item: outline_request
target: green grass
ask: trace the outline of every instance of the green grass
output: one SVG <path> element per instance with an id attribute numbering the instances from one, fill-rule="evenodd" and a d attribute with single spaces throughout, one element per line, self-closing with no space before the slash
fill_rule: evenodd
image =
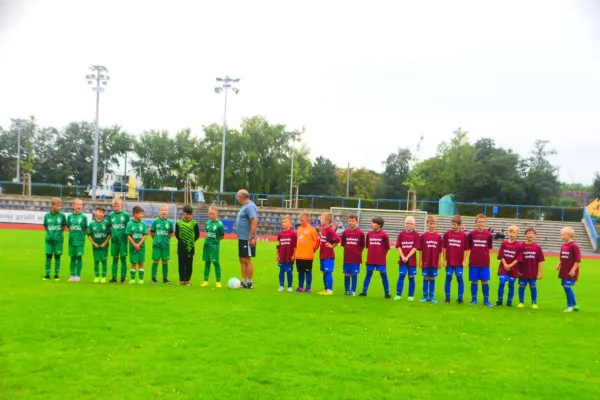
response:
<path id="1" fill-rule="evenodd" d="M 557 260 L 548 260 L 545 278 L 539 282 L 541 310 L 444 304 L 435 305 L 384 300 L 379 278 L 375 276 L 368 298 L 344 297 L 339 259 L 334 281 L 337 295 L 330 297 L 276 291 L 278 270 L 274 261 L 274 243 L 259 242 L 254 291 L 200 288 L 202 268 L 197 260 L 193 287 L 92 284 L 91 250 L 87 245 L 82 283 L 68 283 L 68 260 L 63 261 L 62 282 L 44 281 L 43 232 L 0 230 L 0 399 L 289 399 L 373 399 L 396 398 L 419 399 L 554 399 L 559 398 L 600 399 L 600 315 L 600 261 L 585 259 L 576 293 L 582 312 L 564 314 L 565 298 L 552 267 Z M 239 275 L 235 241 L 224 241 L 221 253 L 225 279 Z M 436 286 L 437 299 L 443 299 L 443 276 Z M 389 270 L 393 288 L 397 277 L 397 268 Z M 496 299 L 497 280 L 491 282 L 492 300 Z M 176 281 L 176 261 L 171 263 L 171 278 Z M 320 291 L 323 280 L 316 276 L 314 287 Z M 421 276 L 417 280 L 417 296 L 421 294 Z M 389 266 L 395 265 L 395 254 L 389 255 Z"/>

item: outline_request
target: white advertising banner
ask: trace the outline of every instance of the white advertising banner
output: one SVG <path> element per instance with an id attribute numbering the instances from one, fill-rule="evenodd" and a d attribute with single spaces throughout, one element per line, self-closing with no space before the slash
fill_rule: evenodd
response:
<path id="1" fill-rule="evenodd" d="M 46 212 L 42 211 L 13 210 L 12 210 L 0 209 L 0 223 L 24 224 L 41 225 L 43 224 L 44 218 Z M 92 214 L 83 214 L 88 218 L 88 223 L 92 221 Z M 65 213 L 66 217 L 71 213 Z"/>

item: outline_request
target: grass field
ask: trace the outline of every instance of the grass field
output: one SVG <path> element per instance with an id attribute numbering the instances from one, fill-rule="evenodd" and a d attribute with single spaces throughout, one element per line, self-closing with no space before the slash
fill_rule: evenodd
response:
<path id="1" fill-rule="evenodd" d="M 63 262 L 60 282 L 44 281 L 43 231 L 0 230 L 0 399 L 388 399 L 600 399 L 600 260 L 583 260 L 581 278 L 575 289 L 581 313 L 564 314 L 565 297 L 553 268 L 557 259 L 549 259 L 540 288 L 540 310 L 444 304 L 435 305 L 384 300 L 379 278 L 375 275 L 368 298 L 343 296 L 343 281 L 338 261 L 335 284 L 336 295 L 329 297 L 276 291 L 278 270 L 274 261 L 274 243 L 259 242 L 254 291 L 207 288 L 200 288 L 202 269 L 196 261 L 192 287 L 169 285 L 113 285 L 92 283 L 93 273 L 90 246 L 86 250 L 82 283 L 68 283 L 68 259 Z M 235 241 L 223 241 L 221 254 L 225 280 L 239 274 Z M 443 276 L 436 287 L 437 299 L 443 299 Z M 389 268 L 393 288 L 397 277 L 397 267 Z M 171 279 L 176 281 L 177 262 L 171 262 Z M 321 291 L 323 280 L 316 276 L 314 287 Z M 490 284 L 496 301 L 497 279 Z M 417 297 L 421 296 L 421 276 L 417 280 Z M 390 254 L 388 266 L 395 265 L 395 253 Z"/>

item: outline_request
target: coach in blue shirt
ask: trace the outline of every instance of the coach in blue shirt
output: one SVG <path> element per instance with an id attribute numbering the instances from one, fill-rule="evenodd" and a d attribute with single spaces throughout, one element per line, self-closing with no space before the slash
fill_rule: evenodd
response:
<path id="1" fill-rule="evenodd" d="M 236 231 L 239 243 L 238 247 L 242 278 L 242 287 L 249 289 L 253 289 L 253 266 L 251 258 L 256 256 L 256 234 L 258 222 L 258 213 L 256 205 L 250 200 L 250 196 L 247 190 L 242 189 L 238 191 L 236 196 L 237 200 L 242 206 L 237 216 L 236 223 Z"/>

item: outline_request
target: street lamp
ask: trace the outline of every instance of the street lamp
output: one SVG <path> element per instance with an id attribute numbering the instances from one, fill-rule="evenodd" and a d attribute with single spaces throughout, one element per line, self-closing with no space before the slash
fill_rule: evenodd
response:
<path id="1" fill-rule="evenodd" d="M 105 86 L 110 77 L 108 75 L 108 70 L 105 66 L 97 65 L 89 66 L 90 72 L 86 77 L 88 84 L 93 85 L 92 89 L 96 94 L 96 104 L 95 127 L 94 143 L 93 164 L 92 191 L 92 199 L 96 200 L 97 178 L 98 157 L 99 137 L 99 106 L 100 92 L 104 90 L 103 86 Z"/>
<path id="2" fill-rule="evenodd" d="M 227 95 L 228 89 L 232 90 L 234 94 L 238 94 L 239 90 L 238 88 L 232 86 L 231 83 L 235 83 L 239 82 L 240 78 L 232 78 L 227 75 L 223 78 L 217 77 L 216 80 L 221 83 L 221 86 L 215 87 L 215 93 L 220 94 L 218 93 L 224 92 L 224 108 L 223 123 L 222 146 L 221 171 L 220 182 L 220 192 L 222 193 L 224 190 L 224 182 L 225 160 L 226 138 L 226 130 L 227 125 L 226 121 L 227 105 Z"/>
<path id="3" fill-rule="evenodd" d="M 291 165 L 290 184 L 290 209 L 293 199 L 293 185 L 294 165 L 294 156 L 295 154 L 294 149 L 295 151 L 294 142 L 296 141 L 300 142 L 301 138 L 300 139 L 301 133 L 301 132 L 297 130 L 289 132 L 285 132 L 289 137 L 292 141 L 291 149 L 292 149 Z"/>

